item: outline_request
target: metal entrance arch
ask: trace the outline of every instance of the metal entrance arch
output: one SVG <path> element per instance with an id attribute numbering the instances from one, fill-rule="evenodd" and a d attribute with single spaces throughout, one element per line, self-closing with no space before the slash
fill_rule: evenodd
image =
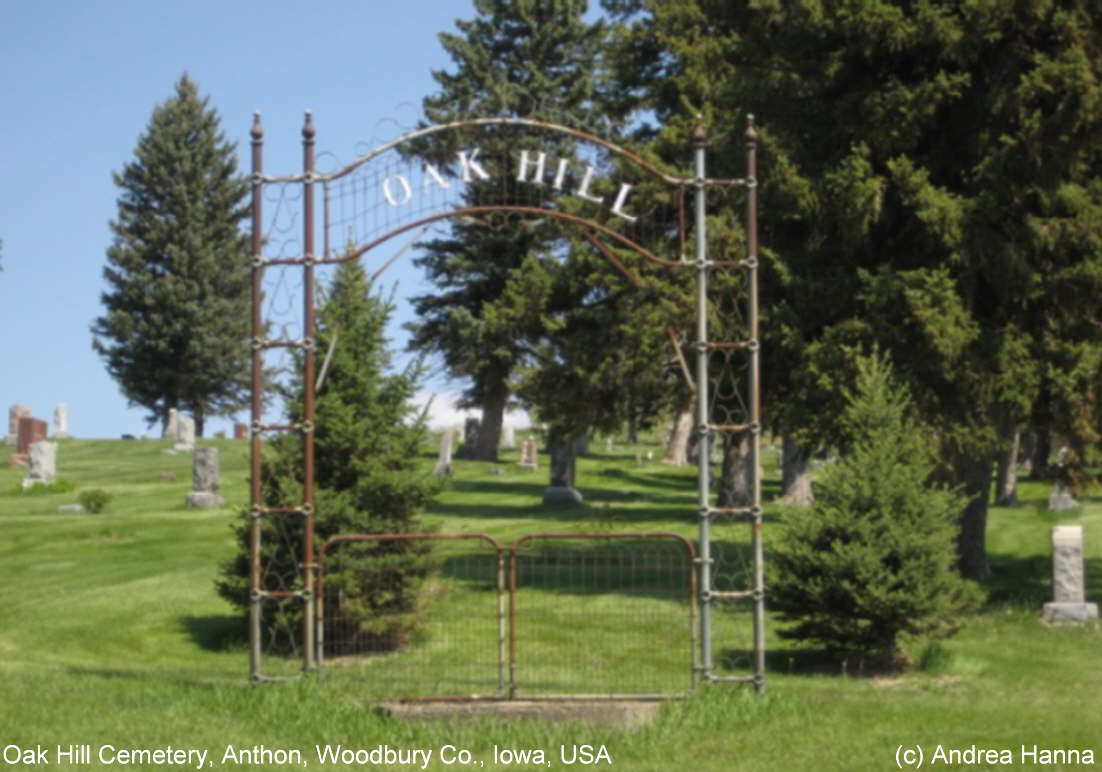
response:
<path id="1" fill-rule="evenodd" d="M 263 130 L 258 112 L 252 125 L 252 378 L 250 452 L 250 676 L 255 682 L 273 678 L 264 672 L 261 629 L 262 603 L 276 601 L 302 604 L 302 671 L 318 668 L 315 620 L 318 561 L 314 536 L 314 468 L 316 267 L 359 259 L 392 237 L 446 218 L 463 218 L 493 227 L 536 227 L 547 219 L 574 224 L 582 236 L 637 287 L 641 281 L 623 257 L 628 253 L 664 270 L 689 271 L 695 275 L 695 339 L 686 347 L 695 353 L 696 434 L 698 441 L 698 479 L 700 631 L 699 671 L 703 680 L 752 682 L 759 693 L 764 690 L 764 602 L 760 448 L 760 354 L 758 329 L 757 134 L 751 116 L 746 131 L 746 177 L 734 179 L 707 178 L 705 152 L 708 138 L 701 126 L 693 133 L 694 167 L 692 176 L 673 175 L 610 141 L 571 127 L 525 118 L 479 118 L 425 127 L 385 142 L 333 173 L 317 172 L 314 123 L 308 111 L 303 128 L 303 173 L 276 177 L 263 174 Z M 288 425 L 263 421 L 264 352 L 276 348 L 301 350 L 303 388 L 302 421 Z M 264 503 L 261 456 L 264 433 L 298 431 L 303 437 L 302 500 L 269 505 Z M 713 610 L 718 602 L 752 601 L 751 675 L 719 675 L 714 671 Z M 274 266 L 302 266 L 302 337 L 265 337 L 263 284 L 265 271 Z M 261 521 L 266 518 L 302 518 L 301 577 L 296 587 L 265 586 Z M 711 441 L 722 436 L 743 438 L 749 446 L 749 498 L 737 506 L 714 506 L 711 493 Z M 292 255 L 265 255 L 263 208 L 265 186 L 297 186 L 301 192 L 301 247 Z M 717 260 L 710 257 L 707 233 L 708 195 L 711 190 L 744 190 L 744 257 Z M 714 522 L 749 522 L 752 540 L 745 587 L 727 588 L 716 582 Z M 745 304 L 732 310 L 739 319 L 738 332 L 716 341 L 709 322 L 724 299 L 709 302 L 709 276 L 720 270 L 740 272 L 744 278 Z M 746 378 L 739 384 L 729 371 L 715 372 L 714 358 L 728 363 L 741 357 Z M 322 189 L 323 250 L 316 251 L 316 190 Z M 495 156 L 485 152 L 479 136 L 506 150 Z M 333 254 L 331 233 L 346 237 L 340 255 Z"/>

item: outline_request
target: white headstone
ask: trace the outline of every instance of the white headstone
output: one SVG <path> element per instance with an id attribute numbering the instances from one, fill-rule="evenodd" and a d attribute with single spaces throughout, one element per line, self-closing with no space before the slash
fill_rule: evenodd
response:
<path id="1" fill-rule="evenodd" d="M 450 475 L 452 471 L 452 460 L 453 440 L 455 432 L 454 429 L 445 429 L 441 436 L 439 455 L 438 460 L 434 469 L 434 474 L 438 476 L 443 476 Z"/>
<path id="2" fill-rule="evenodd" d="M 186 416 L 178 416 L 178 426 L 177 441 L 173 448 L 175 451 L 190 451 L 194 449 L 195 437 L 195 424 L 193 418 Z"/>
<path id="3" fill-rule="evenodd" d="M 1055 526 L 1052 531 L 1053 551 L 1053 602 L 1044 604 L 1044 618 L 1049 621 L 1081 621 L 1098 617 L 1097 604 L 1085 602 L 1085 585 L 1082 526 Z"/>
<path id="4" fill-rule="evenodd" d="M 57 442 L 39 441 L 30 444 L 29 451 L 28 476 L 24 479 L 22 484 L 25 489 L 37 484 L 49 484 L 55 481 L 56 475 Z"/>
<path id="5" fill-rule="evenodd" d="M 179 414 L 177 408 L 170 408 L 167 422 L 162 433 L 162 438 L 167 439 L 178 440 L 179 424 Z"/>
<path id="6" fill-rule="evenodd" d="M 68 405 L 65 403 L 60 403 L 55 407 L 53 419 L 53 436 L 58 439 L 64 439 L 69 437 Z"/>
<path id="7" fill-rule="evenodd" d="M 500 445 L 503 448 L 510 449 L 515 447 L 515 430 L 513 426 L 509 424 L 502 425 Z"/>
<path id="8" fill-rule="evenodd" d="M 538 451 L 534 439 L 528 438 L 522 443 L 521 456 L 518 465 L 523 468 L 533 470 L 538 469 Z"/>

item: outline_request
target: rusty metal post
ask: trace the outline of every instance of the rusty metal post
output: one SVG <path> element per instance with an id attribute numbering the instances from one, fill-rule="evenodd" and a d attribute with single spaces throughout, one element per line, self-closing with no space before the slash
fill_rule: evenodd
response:
<path id="1" fill-rule="evenodd" d="M 516 699 L 517 689 L 517 649 L 516 645 L 517 611 L 517 564 L 516 545 L 514 544 L 510 549 L 509 588 L 509 658 L 509 683 L 508 700 Z"/>
<path id="2" fill-rule="evenodd" d="M 709 386 L 708 373 L 707 292 L 708 270 L 706 226 L 706 186 L 705 149 L 708 137 L 703 125 L 698 124 L 692 135 L 695 159 L 695 244 L 697 279 L 696 320 L 696 369 L 698 456 L 699 570 L 701 642 L 700 669 L 706 681 L 712 677 L 711 597 L 712 581 L 711 575 L 710 494 L 710 434 L 708 400 Z"/>
<path id="3" fill-rule="evenodd" d="M 251 371 L 250 490 L 250 509 L 252 518 L 250 526 L 250 612 L 249 619 L 250 677 L 253 682 L 260 680 L 261 572 L 261 524 L 260 520 L 261 494 L 261 437 L 259 428 L 262 417 L 263 360 L 260 340 L 263 330 L 262 299 L 263 264 L 261 254 L 263 244 L 262 235 L 262 167 L 263 129 L 259 110 L 254 115 L 251 131 L 252 167 L 251 236 L 251 340 L 252 344 Z"/>
<path id="4" fill-rule="evenodd" d="M 498 616 L 498 684 L 497 697 L 505 696 L 506 676 L 506 606 L 505 595 L 506 591 L 504 554 L 500 545 L 497 549 L 497 594 Z"/>
<path id="5" fill-rule="evenodd" d="M 303 588 L 305 598 L 303 668 L 311 671 L 316 665 L 314 642 L 315 608 L 315 595 L 314 590 L 316 570 L 314 537 L 315 517 L 314 472 L 315 362 L 315 270 L 314 237 L 315 132 L 311 111 L 306 111 L 303 129 L 303 217 L 304 277 L 303 282 L 304 302 L 303 333 L 305 351 L 303 381 L 304 397 L 302 426 L 303 442 L 303 505 L 304 509 Z"/>
<path id="6" fill-rule="evenodd" d="M 753 624 L 755 663 L 754 681 L 756 693 L 763 694 L 765 686 L 765 632 L 762 486 L 760 464 L 760 444 L 762 423 L 760 389 L 760 352 L 758 278 L 757 187 L 757 135 L 753 115 L 749 115 L 745 134 L 747 157 L 747 264 L 749 288 L 748 309 L 750 348 L 750 380 L 749 387 L 752 435 L 751 452 L 752 473 L 753 557 L 753 595 L 754 609 Z"/>

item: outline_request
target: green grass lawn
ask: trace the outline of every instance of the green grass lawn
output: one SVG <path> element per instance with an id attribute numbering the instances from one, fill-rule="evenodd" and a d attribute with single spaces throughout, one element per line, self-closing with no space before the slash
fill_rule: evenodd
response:
<path id="1" fill-rule="evenodd" d="M 860 672 L 856 663 L 839 663 L 779 638 L 770 623 L 767 694 L 759 699 L 743 687 L 698 688 L 689 698 L 668 702 L 653 725 L 634 731 L 532 721 L 407 724 L 374 711 L 370 667 L 332 665 L 325 679 L 253 686 L 247 682 L 247 654 L 229 608 L 213 590 L 218 568 L 233 552 L 232 507 L 246 504 L 247 445 L 242 441 L 212 440 L 221 450 L 226 509 L 190 510 L 183 505 L 191 481 L 190 455 L 162 455 L 168 441 L 69 441 L 59 447 L 59 475 L 76 486 L 71 492 L 32 496 L 14 493 L 24 472 L 7 467 L 8 448 L 0 453 L 0 745 L 11 768 L 28 765 L 19 752 L 43 748 L 52 767 L 58 767 L 57 746 L 91 744 L 93 769 L 100 749 L 205 749 L 207 768 L 285 768 L 223 761 L 227 747 L 299 750 L 310 768 L 321 769 L 314 747 L 432 749 L 431 769 L 449 769 L 438 758 L 443 745 L 470 751 L 473 765 L 495 769 L 494 748 L 542 748 L 552 768 L 561 768 L 559 745 L 603 745 L 617 769 L 895 769 L 897 748 L 922 748 L 929 766 L 937 749 L 1012 749 L 1014 767 L 1021 767 L 1021 748 L 1086 749 L 1102 755 L 1102 630 L 1097 622 L 1083 627 L 1046 627 L 1038 616 L 1051 591 L 1050 527 L 1059 523 L 1083 523 L 1087 537 L 1088 600 L 1102 601 L 1102 499 L 1094 495 L 1079 511 L 1057 516 L 1044 511 L 1047 484 L 1023 482 L 1020 508 L 991 510 L 987 539 L 992 573 L 986 587 L 991 601 L 956 636 L 931 648 L 916 640 L 909 651 L 927 666 L 894 677 Z M 530 532 L 669 530 L 695 537 L 694 471 L 636 462 L 636 446 L 581 460 L 578 483 L 587 501 L 578 507 L 547 509 L 539 504 L 547 471 L 525 472 L 506 459 L 500 466 L 460 461 L 449 487 L 426 514 L 427 524 L 442 531 L 481 531 L 506 544 Z M 534 586 L 522 595 L 521 676 L 533 684 L 558 677 L 576 661 L 626 674 L 686 675 L 688 654 L 680 650 L 689 631 L 673 600 L 646 593 L 617 602 L 604 592 Z M 743 609 L 717 613 L 716 659 L 735 673 L 745 665 L 749 636 Z M 462 619 L 485 589 L 445 573 L 433 594 L 434 620 Z M 735 587 L 745 578 L 746 525 L 719 525 L 720 573 Z M 59 514 L 56 509 L 90 488 L 103 488 L 114 498 L 102 514 Z M 632 630 L 650 634 L 668 624 L 677 628 L 668 645 L 640 644 Z M 766 531 L 777 521 L 784 510 L 769 508 Z M 335 769 L 374 768 L 370 763 L 327 765 Z M 556 614 L 572 606 L 577 612 L 564 623 Z M 455 652 L 440 655 L 442 662 L 458 661 Z M 541 672 L 560 656 L 558 671 Z M 481 623 L 493 638 L 497 625 Z"/>

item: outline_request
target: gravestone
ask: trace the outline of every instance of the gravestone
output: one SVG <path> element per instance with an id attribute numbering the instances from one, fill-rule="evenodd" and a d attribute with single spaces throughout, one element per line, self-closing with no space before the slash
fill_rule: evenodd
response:
<path id="1" fill-rule="evenodd" d="M 559 440 L 551 443 L 549 449 L 550 459 L 550 483 L 543 496 L 543 504 L 578 503 L 584 500 L 581 494 L 574 486 L 575 478 L 575 465 L 574 442 L 570 440 Z"/>
<path id="2" fill-rule="evenodd" d="M 500 446 L 505 449 L 510 449 L 515 447 L 515 429 L 512 425 L 506 424 L 502 426 Z"/>
<path id="3" fill-rule="evenodd" d="M 193 491 L 187 497 L 187 506 L 199 508 L 221 507 L 224 503 L 223 498 L 218 495 L 219 485 L 219 452 L 217 448 L 205 446 L 194 448 L 193 473 Z"/>
<path id="4" fill-rule="evenodd" d="M 1059 480 L 1054 483 L 1048 502 L 1048 510 L 1052 512 L 1060 512 L 1079 507 L 1079 502 L 1074 498 L 1066 485 Z"/>
<path id="5" fill-rule="evenodd" d="M 56 478 L 57 443 L 43 439 L 30 444 L 28 455 L 29 460 L 28 467 L 28 476 L 22 481 L 22 487 L 26 489 L 38 484 L 52 484 Z"/>
<path id="6" fill-rule="evenodd" d="M 14 466 L 26 466 L 29 460 L 29 451 L 32 444 L 47 439 L 47 424 L 43 420 L 27 417 L 19 418 L 16 443 L 16 452 L 10 457 L 10 464 Z"/>
<path id="7" fill-rule="evenodd" d="M 193 450 L 195 446 L 195 424 L 193 418 L 186 416 L 178 416 L 178 426 L 177 441 L 172 450 L 182 452 L 188 452 Z"/>
<path id="8" fill-rule="evenodd" d="M 239 422 L 234 424 L 234 439 L 249 439 L 249 424 Z"/>
<path id="9" fill-rule="evenodd" d="M 456 443 L 460 445 L 465 442 L 464 424 L 457 424 L 452 427 L 455 434 L 455 439 Z"/>
<path id="10" fill-rule="evenodd" d="M 167 421 L 163 429 L 162 438 L 167 439 L 178 440 L 179 424 L 179 414 L 177 408 L 170 408 Z"/>
<path id="11" fill-rule="evenodd" d="M 605 442 L 605 452 L 610 453 L 615 450 L 614 443 L 612 437 L 606 437 Z"/>
<path id="12" fill-rule="evenodd" d="M 53 435 L 55 439 L 64 439 L 69 438 L 68 404 L 64 403 L 59 403 L 55 408 L 53 418 Z"/>
<path id="13" fill-rule="evenodd" d="M 480 419 L 475 417 L 468 417 L 464 423 L 464 443 L 472 446 L 477 445 L 481 424 Z"/>
<path id="14" fill-rule="evenodd" d="M 1085 602 L 1085 585 L 1082 525 L 1055 526 L 1052 531 L 1053 553 L 1053 601 L 1044 605 L 1043 614 L 1046 621 L 1055 622 L 1079 622 L 1098 617 L 1098 604 Z"/>
<path id="15" fill-rule="evenodd" d="M 7 434 L 5 440 L 5 444 L 10 445 L 16 445 L 18 439 L 19 421 L 23 418 L 30 418 L 31 412 L 29 407 L 20 403 L 16 403 L 9 407 L 9 421 Z"/>
<path id="16" fill-rule="evenodd" d="M 1055 481 L 1048 502 L 1048 510 L 1054 512 L 1060 512 L 1079 507 L 1079 502 L 1072 496 L 1070 488 L 1070 477 L 1072 458 L 1072 454 L 1069 448 L 1065 446 L 1060 449 L 1057 455 Z"/>
<path id="17" fill-rule="evenodd" d="M 440 446 L 438 460 L 434 469 L 434 475 L 441 476 L 446 476 L 452 474 L 452 458 L 454 431 L 453 429 L 446 429 L 441 433 Z"/>
<path id="18" fill-rule="evenodd" d="M 518 465 L 522 468 L 532 470 L 538 469 L 538 450 L 535 441 L 530 438 L 524 440 L 521 447 L 521 456 Z"/>

